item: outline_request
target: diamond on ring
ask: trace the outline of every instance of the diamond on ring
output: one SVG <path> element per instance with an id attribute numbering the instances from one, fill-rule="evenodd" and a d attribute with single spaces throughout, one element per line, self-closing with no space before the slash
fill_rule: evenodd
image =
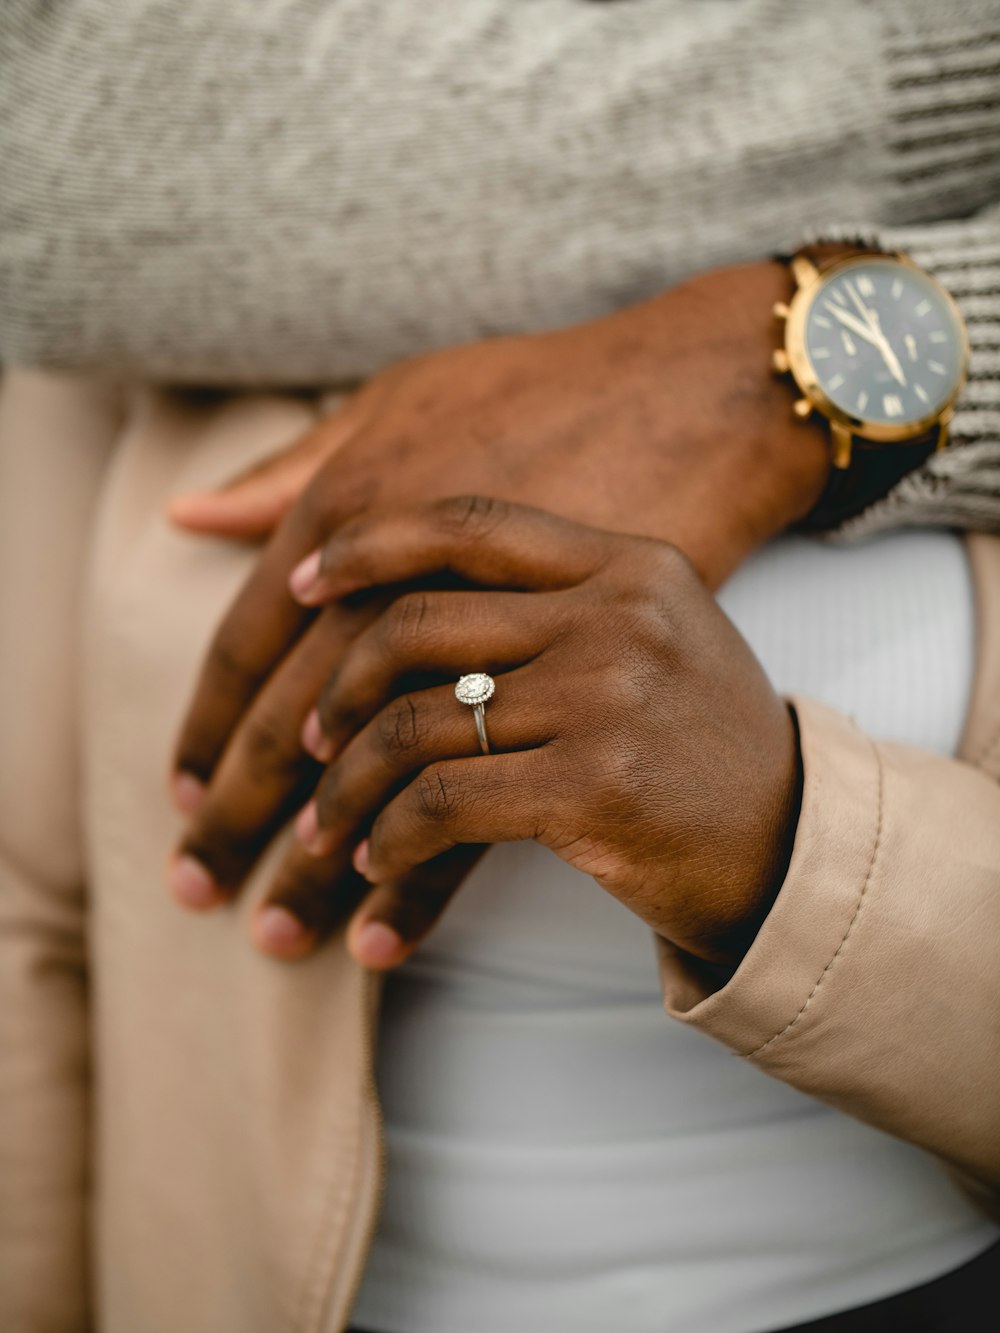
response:
<path id="1" fill-rule="evenodd" d="M 495 680 L 486 673 L 472 673 L 463 676 L 459 679 L 455 687 L 455 695 L 460 702 L 473 706 L 481 705 L 487 702 L 493 695 L 495 691 Z"/>
<path id="2" fill-rule="evenodd" d="M 485 703 L 493 697 L 495 690 L 495 683 L 492 677 L 484 673 L 472 673 L 461 676 L 455 687 L 456 698 L 462 703 L 472 707 L 480 746 L 482 753 L 487 755 L 491 753 L 485 723 Z"/>

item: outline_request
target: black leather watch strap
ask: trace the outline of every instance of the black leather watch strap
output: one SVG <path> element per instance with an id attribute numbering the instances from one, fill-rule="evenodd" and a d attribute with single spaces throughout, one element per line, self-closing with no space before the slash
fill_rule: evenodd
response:
<path id="1" fill-rule="evenodd" d="M 800 530 L 813 531 L 829 529 L 856 515 L 889 492 L 903 477 L 923 464 L 936 449 L 940 435 L 940 425 L 911 442 L 889 444 L 875 442 L 860 436 L 854 436 L 850 464 L 846 470 L 832 467 L 824 490 L 817 504 L 796 526 Z M 794 254 L 776 256 L 789 267 L 798 254 L 804 257 L 821 273 L 831 266 L 847 258 L 889 254 L 860 237 L 854 242 L 822 242 L 804 246 Z"/>
<path id="2" fill-rule="evenodd" d="M 853 517 L 884 496 L 906 475 L 921 466 L 936 449 L 940 428 L 936 426 L 933 431 L 915 440 L 900 444 L 872 446 L 872 442 L 855 436 L 850 466 L 846 469 L 831 468 L 825 488 L 817 504 L 796 526 L 800 530 L 810 531 L 827 530 Z"/>

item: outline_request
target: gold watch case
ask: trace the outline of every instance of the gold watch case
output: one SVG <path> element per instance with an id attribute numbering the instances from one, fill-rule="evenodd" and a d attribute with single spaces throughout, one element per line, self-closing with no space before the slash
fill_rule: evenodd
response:
<path id="1" fill-rule="evenodd" d="M 877 255 L 853 253 L 820 269 L 805 255 L 796 255 L 790 263 L 797 290 L 789 302 L 775 304 L 774 315 L 785 323 L 785 345 L 773 353 L 772 368 L 776 374 L 791 374 L 802 396 L 795 402 L 793 410 L 803 420 L 817 413 L 829 422 L 834 467 L 845 469 L 849 466 L 855 437 L 883 445 L 902 444 L 918 438 L 939 426 L 938 449 L 946 448 L 954 404 L 967 378 L 969 351 L 968 335 L 964 320 L 951 294 L 931 275 L 914 263 L 907 255 L 895 251 Z M 810 360 L 806 344 L 806 324 L 816 286 L 825 284 L 850 269 L 870 263 L 873 257 L 900 264 L 918 272 L 939 291 L 953 315 L 962 340 L 960 371 L 953 391 L 945 402 L 921 419 L 897 424 L 869 420 L 849 414 L 831 401 L 820 386 L 818 375 Z"/>

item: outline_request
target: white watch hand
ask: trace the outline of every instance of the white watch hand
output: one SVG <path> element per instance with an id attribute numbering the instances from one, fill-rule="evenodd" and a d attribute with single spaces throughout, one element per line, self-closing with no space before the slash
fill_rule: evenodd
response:
<path id="1" fill-rule="evenodd" d="M 825 307 L 849 328 L 853 330 L 856 334 L 875 346 L 880 346 L 880 340 L 874 329 L 854 315 L 831 302 L 824 301 Z"/>
<path id="2" fill-rule="evenodd" d="M 907 381 L 901 365 L 895 352 L 881 328 L 878 312 L 872 308 L 871 315 L 871 322 L 880 339 L 879 346 L 891 374 L 901 385 L 906 386 Z"/>
<path id="3" fill-rule="evenodd" d="M 852 300 L 862 316 L 869 325 L 876 331 L 881 332 L 878 325 L 877 313 L 865 306 L 850 280 L 846 278 L 845 285 Z"/>
<path id="4" fill-rule="evenodd" d="M 879 350 L 893 378 L 904 387 L 907 383 L 898 359 L 881 329 L 877 323 L 865 322 L 832 302 L 824 301 L 825 307 L 844 324 Z"/>
<path id="5" fill-rule="evenodd" d="M 886 336 L 881 328 L 879 316 L 876 309 L 865 306 L 850 279 L 845 279 L 845 286 L 853 302 L 877 337 L 877 345 L 890 372 L 899 384 L 905 386 L 907 382 L 900 363 Z"/>

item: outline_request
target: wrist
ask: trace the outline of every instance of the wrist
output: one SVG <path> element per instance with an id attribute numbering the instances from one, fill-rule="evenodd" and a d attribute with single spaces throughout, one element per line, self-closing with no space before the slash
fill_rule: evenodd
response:
<path id="1" fill-rule="evenodd" d="M 786 266 L 775 260 L 764 260 L 712 273 L 711 295 L 718 301 L 722 318 L 733 327 L 732 349 L 728 356 L 733 367 L 730 413 L 734 427 L 729 445 L 746 469 L 746 516 L 760 526 L 759 536 L 765 541 L 803 517 L 816 504 L 829 475 L 832 460 L 825 426 L 814 419 L 804 421 L 794 416 L 791 390 L 772 372 L 772 356 L 781 339 L 782 328 L 775 316 L 775 306 L 788 301 L 793 291 L 793 280 Z"/>
<path id="2" fill-rule="evenodd" d="M 687 499 L 689 527 L 677 540 L 711 588 L 719 586 L 752 552 L 807 515 L 822 494 L 831 467 L 829 442 L 821 422 L 796 419 L 788 386 L 773 376 L 770 360 L 780 332 L 773 313 L 775 303 L 789 300 L 794 286 L 787 268 L 777 261 L 766 260 L 704 273 L 649 302 L 658 326 L 649 334 L 679 363 L 689 367 L 690 399 L 684 425 L 698 440 L 697 465 L 678 472 L 677 482 Z M 675 404 L 668 403 L 665 412 L 676 412 Z"/>
<path id="3" fill-rule="evenodd" d="M 709 909 L 701 928 L 693 938 L 670 941 L 707 966 L 724 970 L 734 970 L 749 950 L 769 914 L 788 875 L 802 805 L 804 774 L 796 713 L 783 701 L 779 701 L 787 727 L 787 760 L 769 785 L 769 797 L 761 804 L 753 835 L 729 860 L 728 870 L 714 876 L 707 899 Z"/>

